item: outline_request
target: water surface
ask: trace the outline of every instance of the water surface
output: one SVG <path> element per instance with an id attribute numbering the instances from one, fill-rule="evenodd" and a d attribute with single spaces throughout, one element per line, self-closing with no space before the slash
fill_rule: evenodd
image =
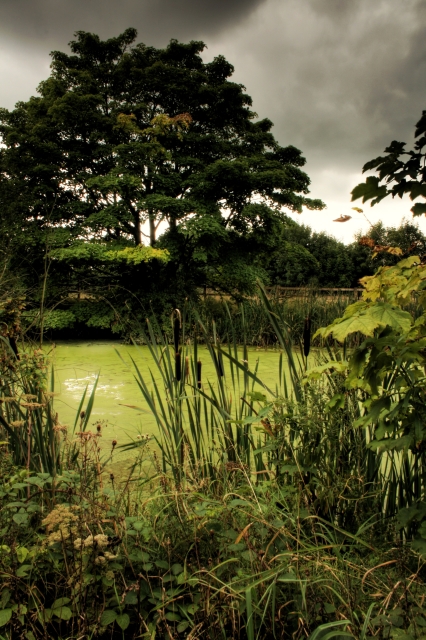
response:
<path id="1" fill-rule="evenodd" d="M 148 411 L 146 404 L 134 378 L 133 358 L 146 381 L 151 379 L 150 370 L 161 388 L 161 377 L 150 354 L 148 347 L 144 346 L 139 347 L 124 345 L 114 342 L 62 342 L 49 349 L 55 372 L 55 391 L 60 393 L 55 399 L 55 407 L 61 422 L 73 426 L 85 387 L 90 392 L 99 373 L 99 378 L 91 420 L 94 425 L 100 422 L 104 425 L 102 430 L 104 437 L 110 440 L 116 439 L 120 444 L 139 434 L 158 434 L 157 428 L 154 418 Z M 278 378 L 279 352 L 272 350 L 258 350 L 251 349 L 248 355 L 250 370 L 254 370 L 258 360 L 258 375 L 267 385 L 274 389 Z M 203 383 L 209 380 L 214 384 L 216 377 L 214 367 L 207 349 L 199 346 L 199 357 L 203 363 Z M 135 405 L 144 410 L 136 410 L 125 405 Z M 229 377 L 229 370 L 224 373 Z"/>

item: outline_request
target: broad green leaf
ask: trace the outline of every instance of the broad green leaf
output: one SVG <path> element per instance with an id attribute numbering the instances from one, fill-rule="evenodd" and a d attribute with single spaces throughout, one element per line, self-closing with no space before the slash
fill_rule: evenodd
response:
<path id="1" fill-rule="evenodd" d="M 426 204 L 422 203 L 417 203 L 411 208 L 411 211 L 415 217 L 416 216 L 422 215 L 426 213 Z"/>
<path id="2" fill-rule="evenodd" d="M 60 598 L 55 601 L 54 602 L 51 608 L 54 609 L 61 607 L 70 603 L 70 599 L 68 598 L 63 597 L 61 598 Z"/>
<path id="3" fill-rule="evenodd" d="M 24 513 L 15 513 L 13 516 L 13 521 L 19 525 L 25 524 L 28 520 L 28 514 Z"/>
<path id="4" fill-rule="evenodd" d="M 186 630 L 189 625 L 189 622 L 185 621 L 183 621 L 178 624 L 177 629 L 178 633 L 181 633 Z"/>
<path id="5" fill-rule="evenodd" d="M 28 555 L 29 551 L 29 550 L 24 547 L 19 547 L 16 549 L 16 553 L 18 561 L 18 562 L 22 564 L 25 560 Z"/>
<path id="6" fill-rule="evenodd" d="M 340 393 L 338 393 L 333 396 L 325 406 L 326 411 L 327 410 L 336 409 L 340 409 L 344 408 L 345 404 L 345 395 Z"/>
<path id="7" fill-rule="evenodd" d="M 341 342 L 350 334 L 358 331 L 363 334 L 369 336 L 374 336 L 374 330 L 381 324 L 372 317 L 364 314 L 361 315 L 355 315 L 343 320 L 338 324 L 327 327 L 324 337 L 332 333 L 335 339 Z"/>
<path id="8" fill-rule="evenodd" d="M 68 607 L 64 606 L 54 609 L 52 609 L 52 614 L 59 618 L 60 619 L 66 621 L 70 620 L 72 616 L 73 615 L 71 609 Z"/>
<path id="9" fill-rule="evenodd" d="M 102 626 L 107 626 L 115 621 L 117 617 L 117 612 L 114 610 L 105 610 L 102 614 L 101 619 L 100 621 Z"/>
<path id="10" fill-rule="evenodd" d="M 413 324 L 413 319 L 410 313 L 397 308 L 395 308 L 385 303 L 378 303 L 368 309 L 367 314 L 372 319 L 377 321 L 380 325 L 389 326 L 396 330 L 400 330 L 404 332 L 408 332 Z"/>
<path id="11" fill-rule="evenodd" d="M 357 199 L 362 197 L 362 202 L 364 203 L 369 200 L 374 198 L 378 201 L 385 197 L 388 194 L 386 186 L 379 186 L 380 181 L 378 177 L 374 176 L 369 176 L 364 183 L 360 183 L 353 189 L 351 193 L 352 197 L 351 200 L 353 201 Z"/>
<path id="12" fill-rule="evenodd" d="M 138 603 L 138 598 L 135 592 L 133 591 L 129 591 L 126 595 L 124 601 L 127 604 L 134 605 Z"/>
<path id="13" fill-rule="evenodd" d="M 116 620 L 116 621 L 118 625 L 123 631 L 126 630 L 130 623 L 130 619 L 128 614 L 124 613 L 120 615 L 117 615 Z"/>
<path id="14" fill-rule="evenodd" d="M 165 618 L 170 621 L 178 622 L 181 621 L 181 617 L 178 614 L 170 612 L 168 612 L 165 614 Z"/>
<path id="15" fill-rule="evenodd" d="M 17 569 L 16 574 L 17 577 L 26 577 L 28 573 L 31 569 L 31 565 L 25 564 L 23 564 Z"/>
<path id="16" fill-rule="evenodd" d="M 9 608 L 7 609 L 0 610 L 0 627 L 4 626 L 8 623 L 12 616 L 12 609 Z"/>
<path id="17" fill-rule="evenodd" d="M 181 573 L 184 569 L 182 565 L 177 563 L 172 565 L 171 570 L 173 574 L 173 575 L 177 575 Z"/>

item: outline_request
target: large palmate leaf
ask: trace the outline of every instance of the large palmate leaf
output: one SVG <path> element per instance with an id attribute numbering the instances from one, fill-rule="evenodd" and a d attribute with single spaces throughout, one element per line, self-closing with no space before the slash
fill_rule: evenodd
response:
<path id="1" fill-rule="evenodd" d="M 380 322 L 376 319 L 363 312 L 339 320 L 320 332 L 316 332 L 323 336 L 324 338 L 332 334 L 335 339 L 342 342 L 350 333 L 359 332 L 367 336 L 374 336 L 374 330 L 380 326 Z"/>
<path id="2" fill-rule="evenodd" d="M 382 326 L 389 326 L 398 331 L 408 332 L 413 324 L 413 318 L 409 313 L 385 303 L 377 303 L 377 304 L 369 308 L 367 312 L 368 317 L 372 319 Z"/>

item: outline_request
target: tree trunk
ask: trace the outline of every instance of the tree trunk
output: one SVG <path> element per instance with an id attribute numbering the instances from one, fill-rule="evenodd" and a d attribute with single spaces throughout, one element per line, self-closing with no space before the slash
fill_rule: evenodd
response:
<path id="1" fill-rule="evenodd" d="M 142 244 L 142 235 L 141 224 L 139 215 L 139 211 L 135 217 L 135 223 L 134 234 L 136 246 Z"/>
<path id="2" fill-rule="evenodd" d="M 156 242 L 156 233 L 155 218 L 154 214 L 150 212 L 149 215 L 149 224 L 150 244 L 152 246 L 154 246 Z"/>

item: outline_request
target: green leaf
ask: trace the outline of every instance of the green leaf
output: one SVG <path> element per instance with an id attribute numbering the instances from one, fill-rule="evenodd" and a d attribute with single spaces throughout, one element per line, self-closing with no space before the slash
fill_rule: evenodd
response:
<path id="1" fill-rule="evenodd" d="M 51 607 L 52 609 L 56 609 L 70 603 L 70 600 L 71 599 L 62 597 L 56 600 Z"/>
<path id="2" fill-rule="evenodd" d="M 171 570 L 173 574 L 174 575 L 178 575 L 183 572 L 184 569 L 182 565 L 177 563 L 172 565 Z"/>
<path id="3" fill-rule="evenodd" d="M 60 619 L 66 621 L 70 620 L 73 615 L 72 611 L 69 607 L 63 606 L 65 607 L 55 608 L 57 609 L 52 609 L 52 614 L 54 615 Z"/>
<path id="4" fill-rule="evenodd" d="M 394 308 L 388 304 L 379 302 L 369 308 L 366 313 L 371 318 L 376 321 L 381 325 L 385 326 L 389 326 L 396 330 L 400 330 L 404 332 L 408 332 L 413 324 L 413 319 L 410 313 L 397 308 Z"/>
<path id="5" fill-rule="evenodd" d="M 369 176 L 364 183 L 360 183 L 352 190 L 351 195 L 351 202 L 362 197 L 362 202 L 364 203 L 369 200 L 374 198 L 377 202 L 384 198 L 388 193 L 386 186 L 379 186 L 380 179 L 376 176 Z"/>
<path id="6" fill-rule="evenodd" d="M 170 621 L 177 622 L 181 621 L 181 617 L 178 614 L 170 612 L 168 612 L 165 614 L 165 618 Z"/>
<path id="7" fill-rule="evenodd" d="M 105 610 L 102 614 L 101 619 L 100 621 L 102 626 L 107 626 L 115 621 L 117 617 L 117 612 L 114 610 Z"/>
<path id="8" fill-rule="evenodd" d="M 138 602 L 138 598 L 135 592 L 133 591 L 129 591 L 126 595 L 124 601 L 127 604 L 132 605 L 136 605 Z"/>
<path id="9" fill-rule="evenodd" d="M 27 523 L 28 519 L 28 514 L 24 513 L 15 513 L 13 516 L 13 521 L 19 525 L 23 525 L 23 524 Z"/>
<path id="10" fill-rule="evenodd" d="M 177 632 L 180 633 L 181 633 L 187 629 L 189 625 L 189 622 L 187 621 L 181 621 L 177 626 Z"/>
<path id="11" fill-rule="evenodd" d="M 426 214 L 426 204 L 421 203 L 417 203 L 411 208 L 411 211 L 415 217 L 421 215 Z"/>
<path id="12" fill-rule="evenodd" d="M 165 569 L 169 569 L 169 565 L 168 562 L 160 560 L 156 561 L 155 560 L 155 565 L 159 568 Z"/>
<path id="13" fill-rule="evenodd" d="M 0 627 L 4 626 L 8 623 L 12 616 L 12 609 L 9 608 L 7 609 L 0 610 Z"/>
<path id="14" fill-rule="evenodd" d="M 28 573 L 31 569 L 31 565 L 25 564 L 23 565 L 22 565 L 17 569 L 16 574 L 17 577 L 27 577 Z"/>
<path id="15" fill-rule="evenodd" d="M 327 410 L 334 409 L 343 409 L 345 405 L 345 395 L 340 393 L 338 393 L 333 396 L 325 406 L 326 411 Z"/>
<path id="16" fill-rule="evenodd" d="M 116 617 L 116 621 L 119 626 L 123 631 L 126 630 L 130 623 L 130 619 L 128 614 L 124 613 Z"/>
<path id="17" fill-rule="evenodd" d="M 358 332 L 368 336 L 374 336 L 374 330 L 378 327 L 380 323 L 372 317 L 365 315 L 365 312 L 342 320 L 337 324 L 332 325 L 325 330 L 324 337 L 332 333 L 334 338 L 340 342 L 343 342 L 346 337 L 351 333 Z"/>
<path id="18" fill-rule="evenodd" d="M 16 549 L 16 553 L 17 557 L 19 563 L 23 563 L 28 555 L 29 551 L 29 550 L 24 547 L 19 547 Z"/>
<path id="19" fill-rule="evenodd" d="M 199 606 L 195 604 L 191 604 L 187 607 L 186 611 L 192 615 L 193 615 L 199 610 Z"/>

